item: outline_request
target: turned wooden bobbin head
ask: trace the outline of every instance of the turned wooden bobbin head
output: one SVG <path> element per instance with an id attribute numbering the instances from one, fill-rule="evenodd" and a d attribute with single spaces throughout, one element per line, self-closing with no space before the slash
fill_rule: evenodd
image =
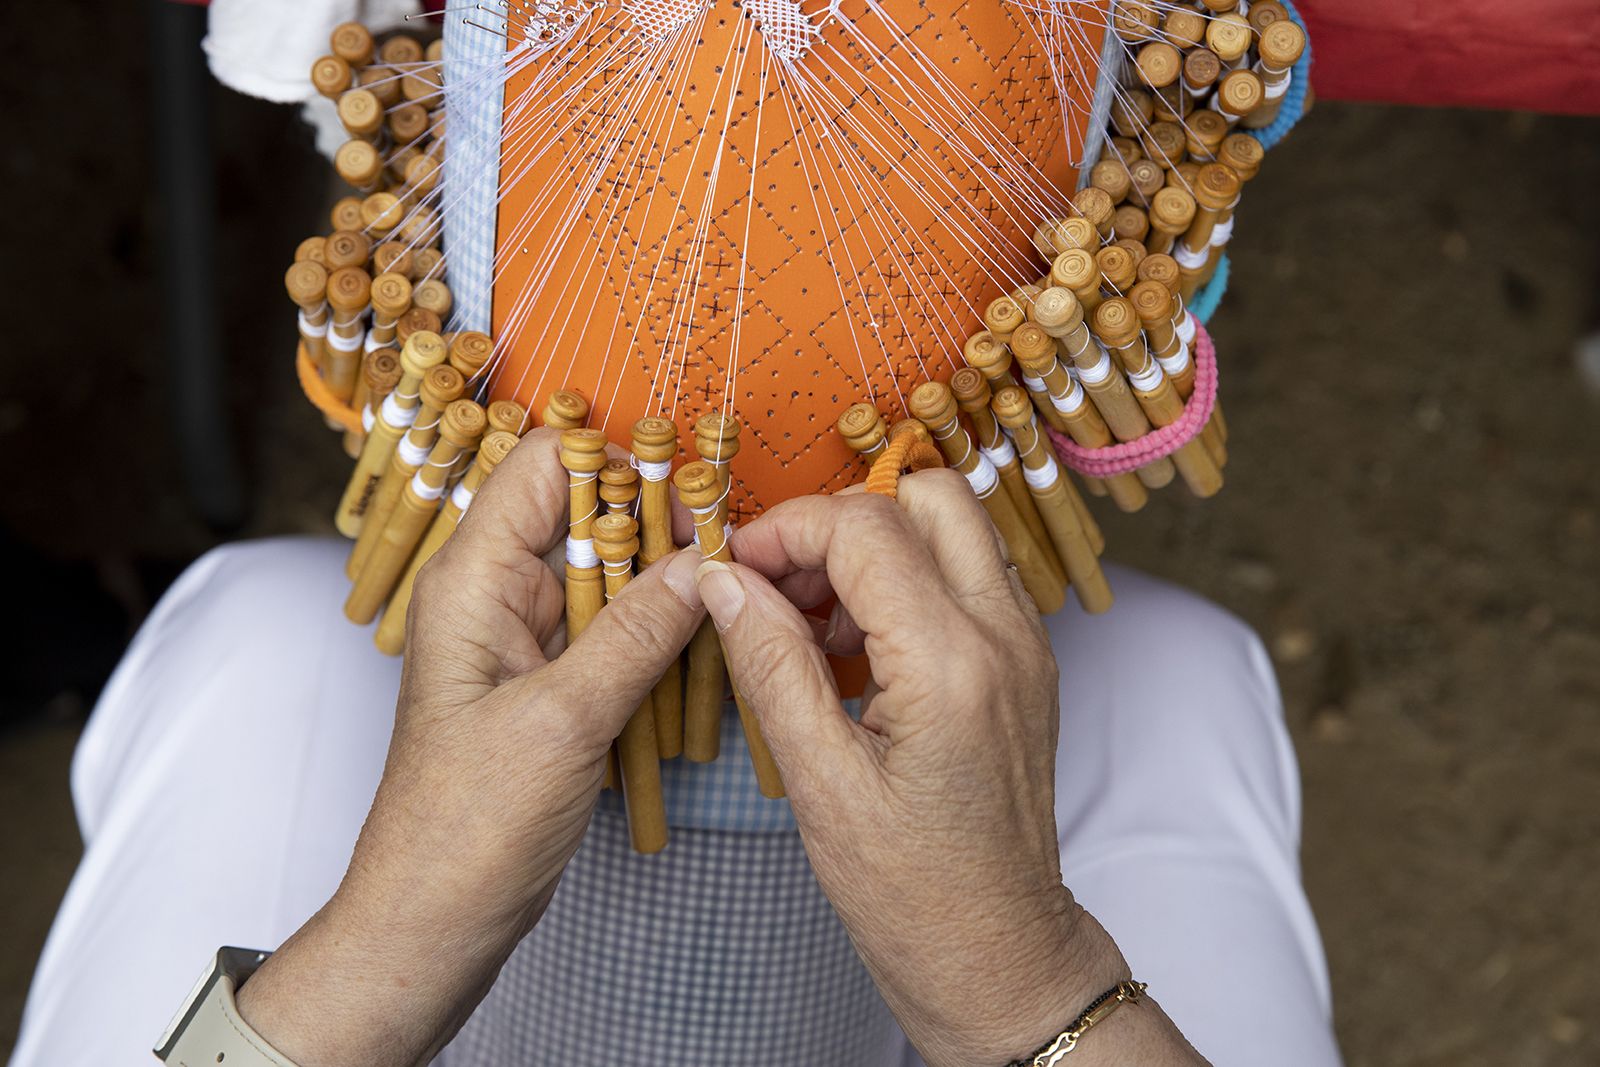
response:
<path id="1" fill-rule="evenodd" d="M 320 308 L 326 298 L 328 290 L 328 274 L 323 266 L 313 261 L 308 260 L 294 263 L 287 271 L 285 277 L 285 287 L 292 302 L 304 309 Z"/>
<path id="2" fill-rule="evenodd" d="M 396 320 L 408 310 L 411 302 L 412 288 L 410 281 L 402 274 L 392 272 L 379 275 L 371 283 L 370 302 L 376 314 L 388 320 Z"/>
<path id="3" fill-rule="evenodd" d="M 1092 313 L 1092 329 L 1096 336 L 1112 349 L 1121 349 L 1128 345 L 1139 336 L 1142 325 L 1130 301 L 1122 297 L 1112 297 L 1102 302 Z"/>
<path id="4" fill-rule="evenodd" d="M 675 473 L 673 479 L 678 491 L 680 501 L 688 508 L 701 511 L 715 506 L 722 496 L 722 488 L 718 472 L 712 464 L 702 460 L 685 463 Z M 716 535 L 720 541 L 720 530 Z"/>
<path id="5" fill-rule="evenodd" d="M 1183 81 L 1187 89 L 1198 91 L 1206 89 L 1213 85 L 1222 73 L 1222 63 L 1219 57 L 1209 49 L 1201 48 L 1189 52 L 1184 58 L 1183 67 Z"/>
<path id="6" fill-rule="evenodd" d="M 349 314 L 358 314 L 366 309 L 369 303 L 371 290 L 371 279 L 365 270 L 359 267 L 345 267 L 333 272 L 328 279 L 327 300 L 335 310 Z"/>
<path id="7" fill-rule="evenodd" d="M 420 380 L 431 370 L 444 362 L 446 355 L 446 346 L 438 334 L 428 331 L 419 331 L 414 333 L 404 342 L 401 352 L 401 365 L 405 375 Z"/>
<path id="8" fill-rule="evenodd" d="M 412 277 L 413 258 L 409 250 L 400 242 L 389 241 L 381 244 L 372 252 L 372 270 L 378 274 L 395 273 L 406 277 L 409 283 Z"/>
<path id="9" fill-rule="evenodd" d="M 641 462 L 658 463 L 671 461 L 677 456 L 677 429 L 670 419 L 654 416 L 647 416 L 637 420 L 632 427 L 633 452 Z"/>
<path id="10" fill-rule="evenodd" d="M 370 257 L 371 245 L 367 237 L 356 231 L 337 231 L 327 237 L 324 243 L 324 264 L 331 272 L 348 267 L 365 267 Z"/>
<path id="11" fill-rule="evenodd" d="M 336 55 L 326 55 L 319 58 L 313 63 L 310 73 L 311 82 L 318 93 L 326 97 L 336 99 L 350 87 L 353 76 L 350 64 L 344 59 Z"/>
<path id="12" fill-rule="evenodd" d="M 396 340 L 403 345 L 410 336 L 419 331 L 438 333 L 443 328 L 439 318 L 430 311 L 412 306 L 396 324 Z"/>
<path id="13" fill-rule="evenodd" d="M 413 281 L 427 280 L 440 275 L 440 270 L 443 254 L 440 250 L 432 248 L 413 249 L 413 262 L 414 266 L 412 274 Z"/>
<path id="14" fill-rule="evenodd" d="M 1140 158 L 1129 165 L 1129 172 L 1133 187 L 1131 194 L 1139 203 L 1148 204 L 1153 194 L 1163 187 L 1166 177 L 1164 168 L 1156 161 L 1146 158 Z"/>
<path id="15" fill-rule="evenodd" d="M 943 382 L 930 381 L 921 384 L 913 391 L 909 399 L 909 411 L 936 436 L 958 418 L 958 408 L 950 387 Z"/>
<path id="16" fill-rule="evenodd" d="M 369 195 L 362 202 L 362 217 L 365 229 L 381 237 L 385 236 L 398 227 L 406 215 L 406 210 L 398 197 L 391 193 L 381 192 Z"/>
<path id="17" fill-rule="evenodd" d="M 421 62 L 424 57 L 423 46 L 414 38 L 404 34 L 398 34 L 385 41 L 378 51 L 378 57 L 383 63 L 393 66 L 399 66 Z"/>
<path id="18" fill-rule="evenodd" d="M 356 79 L 356 87 L 372 93 L 385 109 L 395 106 L 400 102 L 400 92 L 399 85 L 392 72 L 382 66 L 374 65 L 358 72 Z"/>
<path id="19" fill-rule="evenodd" d="M 460 374 L 447 364 L 440 364 L 429 368 L 423 377 L 420 390 L 422 404 L 432 410 L 441 411 L 454 401 L 462 397 L 465 389 L 465 380 Z"/>
<path id="20" fill-rule="evenodd" d="M 362 365 L 362 374 L 368 391 L 368 402 L 375 410 L 383 398 L 393 391 L 400 379 L 402 371 L 399 355 L 394 349 L 376 349 L 366 356 Z"/>
<path id="21" fill-rule="evenodd" d="M 974 367 L 966 367 L 958 370 L 953 374 L 950 383 L 951 391 L 962 411 L 972 415 L 989 407 L 991 392 L 989 381 Z"/>
<path id="22" fill-rule="evenodd" d="M 1246 19 L 1259 36 L 1272 23 L 1290 18 L 1286 8 L 1277 0 L 1259 0 L 1251 5 Z"/>
<path id="23" fill-rule="evenodd" d="M 1209 163 L 1200 167 L 1194 186 L 1194 196 L 1199 207 L 1214 211 L 1222 211 L 1232 206 L 1239 196 L 1241 185 L 1240 177 L 1230 167 L 1220 163 Z"/>
<path id="24" fill-rule="evenodd" d="M 1149 231 L 1150 219 L 1147 211 L 1135 205 L 1125 204 L 1118 207 L 1113 216 L 1112 227 L 1113 232 L 1119 240 L 1142 241 Z"/>
<path id="25" fill-rule="evenodd" d="M 1153 89 L 1158 89 L 1175 82 L 1181 71 L 1182 58 L 1177 48 L 1163 41 L 1146 44 L 1139 50 L 1135 62 L 1138 75 L 1143 83 Z"/>
<path id="26" fill-rule="evenodd" d="M 1068 288 L 1056 286 L 1048 289 L 1035 302 L 1034 321 L 1047 333 L 1056 338 L 1062 338 L 1074 332 L 1083 321 L 1082 305 Z"/>
<path id="27" fill-rule="evenodd" d="M 1094 255 L 1085 249 L 1076 249 L 1065 252 L 1052 263 L 1051 278 L 1055 285 L 1071 289 L 1081 300 L 1086 291 L 1098 289 L 1099 269 Z"/>
<path id="28" fill-rule="evenodd" d="M 1100 160 L 1092 167 L 1090 173 L 1090 184 L 1105 191 L 1115 203 L 1119 203 L 1127 197 L 1132 186 L 1132 179 L 1127 166 L 1120 160 L 1113 158 Z"/>
<path id="29" fill-rule="evenodd" d="M 345 196 L 336 201 L 330 211 L 330 227 L 332 231 L 359 231 L 361 226 L 360 215 L 361 198 L 357 196 Z"/>
<path id="30" fill-rule="evenodd" d="M 727 464 L 739 453 L 742 424 L 735 418 L 727 417 L 715 412 L 709 412 L 700 416 L 693 425 L 696 450 L 702 459 L 717 465 L 725 471 Z"/>
<path id="31" fill-rule="evenodd" d="M 1130 90 L 1118 96 L 1113 102 L 1110 111 L 1111 120 L 1113 127 L 1119 135 L 1135 139 L 1148 123 L 1153 115 L 1154 104 L 1149 94 L 1141 90 Z"/>
<path id="32" fill-rule="evenodd" d="M 440 237 L 441 225 L 437 212 L 428 207 L 419 207 L 412 212 L 400 226 L 400 234 L 406 241 L 414 246 L 431 245 Z"/>
<path id="33" fill-rule="evenodd" d="M 1001 343 L 997 341 L 989 331 L 985 330 L 975 334 L 966 341 L 963 348 L 963 358 L 967 364 L 979 370 L 987 378 L 992 380 L 1007 374 L 1010 368 L 1012 360 L 1009 350 Z"/>
<path id="34" fill-rule="evenodd" d="M 1196 11 L 1179 7 L 1175 7 L 1167 11 L 1162 22 L 1162 31 L 1164 38 L 1181 51 L 1187 51 L 1195 47 L 1204 37 L 1206 19 Z"/>
<path id="35" fill-rule="evenodd" d="M 1143 259 L 1148 251 L 1143 242 L 1133 238 L 1123 238 L 1113 242 L 1112 247 L 1117 247 L 1128 253 L 1135 265 Z"/>
<path id="36" fill-rule="evenodd" d="M 475 378 L 493 355 L 493 343 L 488 335 L 479 331 L 461 331 L 451 341 L 449 347 L 449 362 L 469 378 Z"/>
<path id="37" fill-rule="evenodd" d="M 1037 283 L 1028 283 L 1019 287 L 1008 294 L 1023 312 L 1024 316 L 1028 314 L 1034 298 L 1044 287 Z"/>
<path id="38" fill-rule="evenodd" d="M 1259 75 L 1247 68 L 1230 72 L 1223 76 L 1217 87 L 1217 100 L 1220 107 L 1230 115 L 1239 116 L 1247 115 L 1257 109 L 1264 100 L 1264 85 Z"/>
<path id="39" fill-rule="evenodd" d="M 639 496 L 639 474 L 627 459 L 612 459 L 601 469 L 599 477 L 600 484 L 599 497 L 610 509 L 630 509 Z"/>
<path id="40" fill-rule="evenodd" d="M 1022 389 L 1013 385 L 995 391 L 990 406 L 1002 425 L 1009 429 L 1019 429 L 1027 426 L 1033 421 L 1033 409 L 1026 392 Z"/>
<path id="41" fill-rule="evenodd" d="M 413 297 L 414 305 L 430 311 L 439 316 L 441 321 L 447 319 L 453 306 L 453 296 L 445 283 L 436 278 L 432 278 L 417 284 L 414 288 Z"/>
<path id="42" fill-rule="evenodd" d="M 424 135 L 429 130 L 430 122 L 427 110 L 420 105 L 412 103 L 399 106 L 388 113 L 388 124 L 391 137 L 396 144 L 407 145 Z"/>
<path id="43" fill-rule="evenodd" d="M 933 444 L 934 440 L 927 427 L 915 417 L 898 420 L 889 426 L 888 439 L 891 443 L 904 434 L 909 434 L 918 441 L 924 444 Z"/>
<path id="44" fill-rule="evenodd" d="M 1166 186 L 1180 188 L 1186 191 L 1192 190 L 1201 164 L 1193 161 L 1188 161 L 1167 172 Z"/>
<path id="45" fill-rule="evenodd" d="M 991 302 L 983 312 L 983 320 L 994 340 L 1003 344 L 1008 342 L 1011 332 L 1026 321 L 1026 315 L 1016 301 L 1009 296 L 1002 296 Z M 1067 256 L 1073 253 L 1062 253 Z"/>
<path id="46" fill-rule="evenodd" d="M 1172 294 L 1162 282 L 1152 279 L 1146 279 L 1133 286 L 1128 298 L 1141 324 L 1147 329 L 1170 327 L 1174 305 Z"/>
<path id="47" fill-rule="evenodd" d="M 1074 248 L 1085 248 L 1097 246 L 1099 242 L 1099 235 L 1092 223 L 1080 216 L 1073 216 L 1069 218 L 1054 220 L 1035 230 L 1035 246 L 1047 260 L 1052 260 L 1063 251 Z"/>
<path id="48" fill-rule="evenodd" d="M 1115 4 L 1112 24 L 1114 32 L 1125 41 L 1132 44 L 1147 40 L 1155 34 L 1158 21 L 1158 14 L 1153 4 Z"/>
<path id="49" fill-rule="evenodd" d="M 603 431 L 579 427 L 562 431 L 560 438 L 560 461 L 568 471 L 578 474 L 598 474 L 607 462 L 605 451 L 607 439 Z"/>
<path id="50" fill-rule="evenodd" d="M 1225 64 L 1232 64 L 1244 56 L 1252 41 L 1253 33 L 1246 18 L 1231 11 L 1211 21 L 1206 30 L 1206 45 Z"/>
<path id="51" fill-rule="evenodd" d="M 639 552 L 640 544 L 638 536 L 639 524 L 631 516 L 621 513 L 612 513 L 596 518 L 592 525 L 595 552 L 602 562 L 614 568 L 620 568 L 630 563 Z"/>
<path id="52" fill-rule="evenodd" d="M 1257 175 L 1265 154 L 1260 140 L 1245 133 L 1233 133 L 1225 137 L 1218 150 L 1217 161 L 1230 167 L 1240 177 L 1241 181 L 1249 181 Z"/>
<path id="53" fill-rule="evenodd" d="M 436 187 L 442 171 L 441 163 L 432 157 L 421 155 L 411 160 L 405 167 L 404 178 L 407 187 L 423 195 L 431 193 Z"/>
<path id="54" fill-rule="evenodd" d="M 1135 282 L 1137 264 L 1132 254 L 1126 249 L 1116 244 L 1101 249 L 1096 255 L 1095 262 L 1106 285 L 1119 292 L 1126 292 Z"/>
<path id="55" fill-rule="evenodd" d="M 1216 111 L 1207 108 L 1198 110 L 1191 115 L 1185 127 L 1187 153 L 1196 163 L 1213 159 L 1218 148 L 1229 132 L 1228 120 Z"/>
<path id="56" fill-rule="evenodd" d="M 488 430 L 478 447 L 475 463 L 486 475 L 506 457 L 517 444 L 519 439 L 515 433 L 492 428 Z"/>
<path id="57" fill-rule="evenodd" d="M 1018 328 L 1013 334 L 1010 344 L 1014 357 L 1030 372 L 1041 365 L 1053 360 L 1056 350 L 1054 338 L 1038 322 L 1029 322 Z"/>
<path id="58" fill-rule="evenodd" d="M 1145 148 L 1148 158 L 1162 166 L 1169 169 L 1183 162 L 1187 152 L 1187 140 L 1183 127 L 1174 122 L 1159 122 L 1151 125 L 1146 131 L 1141 143 Z"/>
<path id="59" fill-rule="evenodd" d="M 347 142 L 336 151 L 334 159 L 335 171 L 343 181 L 359 188 L 369 187 L 377 183 L 382 175 L 383 163 L 381 155 L 372 143 L 359 139 L 354 139 Z M 359 207 L 355 224 L 361 225 Z"/>
<path id="60" fill-rule="evenodd" d="M 511 400 L 498 400 L 490 403 L 486 410 L 490 430 L 502 431 L 519 436 L 527 426 L 527 412 L 521 405 Z"/>
<path id="61" fill-rule="evenodd" d="M 464 450 L 474 447 L 487 428 L 487 419 L 483 408 L 475 402 L 465 399 L 454 399 L 445 407 L 440 421 L 439 434 L 442 439 L 459 449 Z M 448 369 L 441 367 L 434 370 Z"/>
<path id="62" fill-rule="evenodd" d="M 342 94 L 338 101 L 337 110 L 340 121 L 352 135 L 365 138 L 374 136 L 381 130 L 385 114 L 384 106 L 373 92 L 367 89 L 351 89 Z"/>
<path id="63" fill-rule="evenodd" d="M 1114 204 L 1108 193 L 1104 190 L 1091 185 L 1079 190 L 1072 196 L 1072 202 L 1086 220 L 1090 222 L 1102 237 L 1109 233 Z"/>
<path id="64" fill-rule="evenodd" d="M 297 245 L 293 259 L 296 263 L 309 261 L 325 266 L 325 252 L 326 238 L 320 235 L 306 238 Z"/>
<path id="65" fill-rule="evenodd" d="M 364 67 L 372 61 L 374 53 L 374 39 L 365 26 L 358 22 L 346 22 L 335 27 L 330 36 L 330 48 L 334 55 L 344 60 L 353 67 Z"/>
<path id="66" fill-rule="evenodd" d="M 1152 227 L 1163 233 L 1175 235 L 1184 232 L 1192 222 L 1196 208 L 1195 200 L 1187 190 L 1176 186 L 1169 186 L 1156 193 L 1151 202 L 1149 217 Z"/>
<path id="67" fill-rule="evenodd" d="M 564 430 L 571 430 L 582 426 L 589 414 L 589 405 L 586 399 L 576 392 L 562 389 L 552 393 L 544 409 L 542 419 L 543 425 L 555 427 Z"/>
<path id="68" fill-rule="evenodd" d="M 1130 165 L 1142 157 L 1142 150 L 1135 139 L 1125 136 L 1110 136 L 1106 142 L 1106 157 L 1118 160 L 1126 165 Z"/>
<path id="69" fill-rule="evenodd" d="M 442 71 L 440 67 L 417 66 L 407 72 L 401 80 L 402 97 L 408 101 L 417 102 L 426 107 L 434 106 L 441 96 L 442 88 Z"/>
<path id="70" fill-rule="evenodd" d="M 1300 25 L 1286 17 L 1273 21 L 1260 32 L 1258 49 L 1263 66 L 1272 70 L 1281 71 L 1291 67 L 1302 57 L 1306 44 L 1306 36 Z"/>
<path id="71" fill-rule="evenodd" d="M 425 50 L 425 59 L 429 62 L 437 63 L 442 61 L 443 57 L 443 42 L 442 37 L 429 42 Z"/>
<path id="72" fill-rule="evenodd" d="M 849 447 L 856 452 L 864 454 L 875 452 L 886 439 L 887 427 L 882 415 L 872 404 L 860 402 L 851 405 L 838 417 L 837 428 Z"/>
<path id="73" fill-rule="evenodd" d="M 1179 292 L 1181 281 L 1181 271 L 1175 259 L 1169 255 L 1160 253 L 1148 256 L 1139 265 L 1138 276 L 1141 281 L 1149 280 L 1158 282 L 1168 289 L 1171 294 L 1175 295 Z"/>

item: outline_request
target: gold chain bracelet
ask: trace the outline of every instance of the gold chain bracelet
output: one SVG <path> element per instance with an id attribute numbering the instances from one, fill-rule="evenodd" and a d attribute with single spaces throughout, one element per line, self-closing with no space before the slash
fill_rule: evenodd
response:
<path id="1" fill-rule="evenodd" d="M 1148 984 L 1129 979 L 1119 983 L 1098 997 L 1058 1036 L 1030 1057 L 1012 1062 L 1006 1067 L 1052 1067 L 1073 1050 L 1084 1033 L 1109 1016 L 1124 1003 L 1138 1003 L 1142 998 Z"/>

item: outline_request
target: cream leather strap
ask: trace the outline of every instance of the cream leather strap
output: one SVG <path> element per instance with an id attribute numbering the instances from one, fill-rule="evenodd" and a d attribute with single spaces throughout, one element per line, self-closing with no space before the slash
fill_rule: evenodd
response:
<path id="1" fill-rule="evenodd" d="M 235 1006 L 235 991 L 265 960 L 270 953 L 226 947 L 219 950 L 212 964 L 202 976 L 153 1051 L 160 1061 L 179 1067 L 295 1067 L 293 1063 L 275 1050 L 240 1017 Z"/>

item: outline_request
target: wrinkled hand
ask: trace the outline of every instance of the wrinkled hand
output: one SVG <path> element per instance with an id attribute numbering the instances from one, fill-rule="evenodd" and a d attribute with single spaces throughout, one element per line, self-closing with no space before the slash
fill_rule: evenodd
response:
<path id="1" fill-rule="evenodd" d="M 419 574 L 409 615 L 408 651 L 387 765 L 344 881 L 334 899 L 245 985 L 239 1003 L 248 1021 L 301 1066 L 423 1063 L 448 1040 L 487 990 L 508 954 L 537 921 L 584 833 L 598 796 L 609 746 L 654 681 L 686 644 L 702 614 L 692 576 L 700 558 L 693 550 L 669 556 L 634 579 L 559 659 L 564 605 L 562 576 L 543 559 L 566 535 L 567 476 L 558 461 L 556 431 L 532 431 L 497 468 L 448 542 Z"/>
<path id="2" fill-rule="evenodd" d="M 778 763 L 815 873 L 904 1030 L 932 1066 L 997 1064 L 1033 1052 L 1099 993 L 1128 975 L 1117 950 L 1062 886 L 1054 813 L 1054 771 L 1058 726 L 1056 665 L 1037 613 L 1003 557 L 996 533 L 966 483 L 952 471 L 928 471 L 901 479 L 898 502 L 863 493 L 782 503 L 734 535 L 735 565 L 703 564 L 698 573 L 702 599 L 721 630 L 735 684 L 759 718 Z M 825 642 L 831 651 L 867 653 L 874 681 L 857 724 L 846 715 L 813 627 L 800 612 L 832 595 L 839 599 Z"/>

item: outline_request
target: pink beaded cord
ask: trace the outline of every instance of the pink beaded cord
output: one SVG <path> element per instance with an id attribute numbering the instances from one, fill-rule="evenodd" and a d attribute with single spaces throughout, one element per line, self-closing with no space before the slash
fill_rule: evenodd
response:
<path id="1" fill-rule="evenodd" d="M 1187 402 L 1182 416 L 1172 424 L 1152 431 L 1136 440 L 1099 448 L 1085 448 L 1063 433 L 1047 428 L 1058 457 L 1069 469 L 1089 477 L 1104 478 L 1131 472 L 1151 462 L 1171 454 L 1196 437 L 1207 423 L 1215 406 L 1218 377 L 1214 346 L 1205 327 L 1197 324 L 1194 356 L 1196 367 L 1194 390 Z"/>

